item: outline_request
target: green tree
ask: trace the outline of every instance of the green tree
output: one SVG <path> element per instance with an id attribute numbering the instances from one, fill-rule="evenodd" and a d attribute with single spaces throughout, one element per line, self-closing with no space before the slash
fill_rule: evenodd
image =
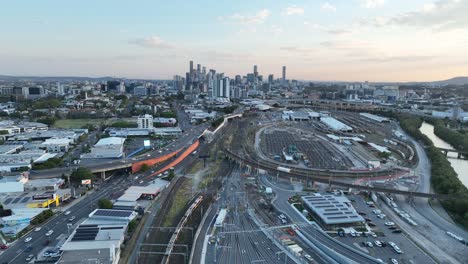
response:
<path id="1" fill-rule="evenodd" d="M 103 198 L 98 201 L 98 207 L 101 209 L 112 209 L 113 207 L 113 206 L 112 202 L 108 199 Z"/>
<path id="2" fill-rule="evenodd" d="M 171 169 L 167 177 L 167 180 L 172 181 L 172 180 L 175 176 L 175 172 L 172 170 Z"/>
<path id="3" fill-rule="evenodd" d="M 79 168 L 72 172 L 71 176 L 71 180 L 74 181 L 80 182 L 82 180 L 89 179 L 93 180 L 95 179 L 95 175 L 87 168 L 83 167 L 79 167 Z"/>
<path id="4" fill-rule="evenodd" d="M 142 173 L 147 171 L 151 168 L 150 167 L 148 164 L 144 163 L 144 165 L 143 163 L 139 171 L 140 172 Z"/>

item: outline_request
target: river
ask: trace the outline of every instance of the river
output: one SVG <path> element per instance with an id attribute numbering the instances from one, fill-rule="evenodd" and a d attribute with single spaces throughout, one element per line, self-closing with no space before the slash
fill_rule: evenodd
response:
<path id="1" fill-rule="evenodd" d="M 457 153 L 448 153 L 448 160 L 453 168 L 457 174 L 462 183 L 468 188 L 468 160 L 457 159 Z M 433 142 L 434 146 L 441 148 L 454 149 L 452 146 L 441 139 L 434 134 L 434 126 L 428 123 L 424 122 L 419 130 L 425 135 Z"/>

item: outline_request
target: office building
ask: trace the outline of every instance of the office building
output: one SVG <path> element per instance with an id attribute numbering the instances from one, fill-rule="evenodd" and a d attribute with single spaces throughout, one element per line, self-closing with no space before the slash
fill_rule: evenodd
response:
<path id="1" fill-rule="evenodd" d="M 153 124 L 154 120 L 152 115 L 146 114 L 145 115 L 139 116 L 137 121 L 139 130 L 140 129 L 153 129 Z"/>
<path id="2" fill-rule="evenodd" d="M 285 82 L 286 80 L 286 66 L 283 66 L 282 69 L 282 81 Z"/>
<path id="3" fill-rule="evenodd" d="M 253 73 L 256 78 L 258 75 L 258 70 L 257 65 L 254 65 L 254 68 Z"/>
<path id="4" fill-rule="evenodd" d="M 271 73 L 268 77 L 268 83 L 270 83 L 270 84 L 274 82 L 274 75 L 272 74 Z"/>

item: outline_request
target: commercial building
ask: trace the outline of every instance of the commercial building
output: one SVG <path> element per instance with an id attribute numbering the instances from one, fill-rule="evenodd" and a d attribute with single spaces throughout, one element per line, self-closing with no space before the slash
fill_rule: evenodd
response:
<path id="1" fill-rule="evenodd" d="M 301 199 L 305 208 L 311 213 L 314 219 L 323 227 L 328 230 L 335 229 L 342 227 L 347 227 L 362 226 L 363 222 L 365 221 L 363 217 L 358 214 L 352 205 L 350 200 L 343 196 L 337 196 L 329 194 L 324 195 L 316 194 L 317 195 L 306 196 L 302 196 Z"/>
<path id="2" fill-rule="evenodd" d="M 387 118 L 375 115 L 368 113 L 360 113 L 360 116 L 364 117 L 368 119 L 370 119 L 374 121 L 382 123 L 391 121 Z"/>
<path id="3" fill-rule="evenodd" d="M 321 117 L 320 120 L 323 123 L 331 129 L 335 131 L 347 132 L 351 132 L 352 130 L 352 128 L 351 127 L 332 117 Z"/>
<path id="4" fill-rule="evenodd" d="M 139 116 L 137 121 L 139 130 L 140 129 L 151 129 L 153 128 L 153 124 L 154 120 L 152 115 L 146 114 L 145 115 Z"/>
<path id="5" fill-rule="evenodd" d="M 74 142 L 73 139 L 65 138 L 49 138 L 51 139 L 46 139 L 42 144 L 47 151 L 50 152 L 56 153 L 61 152 L 67 152 L 68 150 L 70 145 Z"/>
<path id="6" fill-rule="evenodd" d="M 68 238 L 61 248 L 63 253 L 60 259 L 57 263 L 70 264 L 92 263 L 109 264 L 117 264 L 120 259 L 120 249 L 124 240 L 125 234 L 127 230 L 128 223 L 137 217 L 137 213 L 133 211 L 102 209 L 97 209 L 90 214 L 88 219 L 79 225 Z"/>
<path id="7" fill-rule="evenodd" d="M 104 138 L 99 140 L 91 149 L 91 153 L 82 155 L 82 158 L 119 158 L 123 156 L 123 150 L 124 146 L 125 138 L 117 137 L 110 137 Z"/>

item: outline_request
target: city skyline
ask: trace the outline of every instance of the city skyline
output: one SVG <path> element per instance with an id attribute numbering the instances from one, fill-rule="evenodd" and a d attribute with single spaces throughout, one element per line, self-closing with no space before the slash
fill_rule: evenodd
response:
<path id="1" fill-rule="evenodd" d="M 266 78 L 269 74 L 281 77 L 283 64 L 287 66 L 288 79 L 326 81 L 432 81 L 467 75 L 468 65 L 465 60 L 468 55 L 467 44 L 468 0 L 410 1 L 358 0 L 352 1 L 297 1 L 289 3 L 271 3 L 267 1 L 224 3 L 222 7 L 215 1 L 204 1 L 200 3 L 141 1 L 138 5 L 121 1 L 105 1 L 94 3 L 91 10 L 88 5 L 52 1 L 30 2 L 27 7 L 20 3 L 4 3 L 0 15 L 2 30 L 0 57 L 0 75 L 33 76 L 87 76 L 92 77 L 109 76 L 148 79 L 171 79 L 173 75 L 183 75 L 187 68 L 187 62 L 192 60 L 232 77 L 252 72 L 253 65 L 257 65 L 259 74 Z"/>

